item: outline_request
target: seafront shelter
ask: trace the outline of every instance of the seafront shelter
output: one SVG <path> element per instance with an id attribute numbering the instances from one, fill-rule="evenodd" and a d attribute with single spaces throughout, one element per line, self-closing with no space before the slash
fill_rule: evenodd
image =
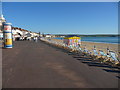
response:
<path id="1" fill-rule="evenodd" d="M 81 37 L 77 35 L 69 35 L 65 37 L 63 41 L 66 45 L 70 46 L 74 46 L 75 47 L 79 45 L 80 43 L 81 45 Z"/>

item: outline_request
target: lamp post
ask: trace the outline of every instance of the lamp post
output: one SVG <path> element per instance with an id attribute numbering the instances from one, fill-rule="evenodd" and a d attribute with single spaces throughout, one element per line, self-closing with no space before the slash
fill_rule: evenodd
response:
<path id="1" fill-rule="evenodd" d="M 39 37 L 40 39 L 40 34 L 41 34 L 39 31 Z"/>
<path id="2" fill-rule="evenodd" d="M 2 33 L 2 1 L 0 0 L 0 33 Z"/>
<path id="3" fill-rule="evenodd" d="M 4 17 L 3 18 L 2 7 L 2 0 L 0 0 L 0 29 L 3 34 L 4 48 L 12 48 L 12 24 L 10 23 L 6 23 L 6 21 Z"/>
<path id="4" fill-rule="evenodd" d="M 2 0 L 0 0 L 0 14 L 2 17 Z"/>

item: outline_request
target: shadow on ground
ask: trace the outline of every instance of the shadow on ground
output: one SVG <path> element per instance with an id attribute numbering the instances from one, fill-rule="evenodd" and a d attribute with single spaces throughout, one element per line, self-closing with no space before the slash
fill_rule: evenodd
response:
<path id="1" fill-rule="evenodd" d="M 62 48 L 56 46 L 42 41 L 42 42 L 46 44 L 50 47 L 52 47 L 56 49 L 56 51 L 61 51 L 68 54 L 69 55 L 70 55 L 77 60 L 81 61 L 83 63 L 88 65 L 89 66 L 99 67 L 103 68 L 102 71 L 103 70 L 107 72 L 116 73 L 120 73 L 120 67 L 112 66 L 108 64 L 102 63 L 101 63 L 98 61 L 93 60 L 93 58 L 89 57 L 86 55 L 82 53 L 79 53 L 71 52 Z M 120 79 L 120 76 L 116 76 L 116 77 Z M 108 68 L 106 69 L 104 69 L 104 68 Z M 117 70 L 116 71 L 116 69 L 117 69 Z"/>

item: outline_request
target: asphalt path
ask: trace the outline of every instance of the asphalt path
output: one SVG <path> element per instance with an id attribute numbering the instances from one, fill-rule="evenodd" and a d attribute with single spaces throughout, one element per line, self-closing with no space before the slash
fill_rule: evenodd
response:
<path id="1" fill-rule="evenodd" d="M 111 68 L 105 67 L 89 66 L 88 64 L 84 63 L 81 62 L 87 58 L 75 58 L 74 55 L 70 55 L 67 53 L 61 50 L 50 46 L 40 41 L 36 42 L 30 41 L 17 41 L 15 42 L 14 43 L 14 47 L 11 49 L 2 49 L 2 64 L 3 68 L 2 75 L 3 79 L 2 84 L 3 88 L 117 88 L 118 86 L 118 79 L 119 81 L 118 77 L 117 79 L 118 73 L 112 72 L 108 72 L 102 69 L 110 69 L 111 71 Z"/>

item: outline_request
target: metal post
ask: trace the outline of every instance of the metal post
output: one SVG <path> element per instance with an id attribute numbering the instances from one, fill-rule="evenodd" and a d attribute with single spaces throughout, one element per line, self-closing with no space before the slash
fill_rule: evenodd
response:
<path id="1" fill-rule="evenodd" d="M 4 48 L 12 48 L 13 47 L 12 42 L 12 24 L 10 23 L 3 23 L 3 30 L 4 44 Z"/>
<path id="2" fill-rule="evenodd" d="M 2 16 L 2 0 L 0 0 L 0 16 Z"/>

